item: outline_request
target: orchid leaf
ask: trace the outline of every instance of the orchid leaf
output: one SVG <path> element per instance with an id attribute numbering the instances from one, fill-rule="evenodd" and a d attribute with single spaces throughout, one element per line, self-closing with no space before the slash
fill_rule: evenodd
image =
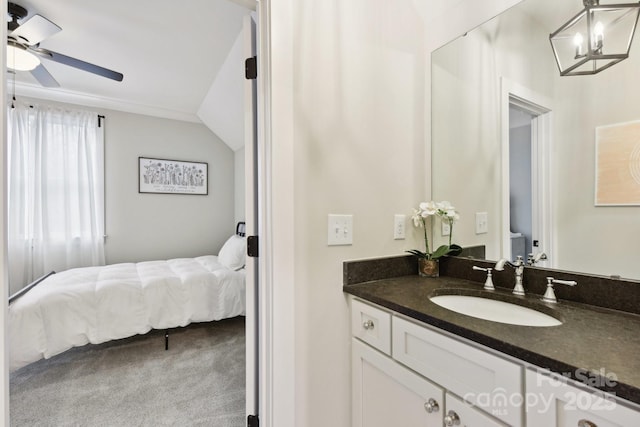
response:
<path id="1" fill-rule="evenodd" d="M 462 247 L 456 244 L 452 244 L 447 255 L 455 256 L 460 254 L 462 251 Z"/>
<path id="2" fill-rule="evenodd" d="M 428 258 L 427 254 L 418 250 L 412 249 L 413 250 L 409 250 L 405 251 L 419 258 Z"/>
<path id="3" fill-rule="evenodd" d="M 443 245 L 439 247 L 438 247 L 436 251 L 433 252 L 432 258 L 436 259 L 441 257 L 445 255 L 449 252 L 449 246 L 447 245 Z"/>

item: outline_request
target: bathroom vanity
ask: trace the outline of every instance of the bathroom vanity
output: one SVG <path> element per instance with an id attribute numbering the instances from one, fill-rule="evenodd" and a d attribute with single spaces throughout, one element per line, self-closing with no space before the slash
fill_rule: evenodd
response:
<path id="1" fill-rule="evenodd" d="M 497 275 L 497 290 L 483 291 L 482 276 L 469 272 L 470 278 L 462 278 L 478 261 L 454 259 L 455 268 L 444 266 L 443 271 L 463 273 L 435 278 L 425 278 L 406 273 L 413 261 L 410 257 L 345 263 L 344 291 L 348 294 L 351 308 L 353 427 L 372 427 L 393 425 L 539 426 L 585 427 L 622 426 L 640 426 L 640 324 L 640 315 L 566 300 L 566 291 L 558 292 L 558 305 L 540 302 L 541 292 L 520 297 L 513 296 L 507 287 L 499 287 L 509 274 Z M 526 307 L 557 319 L 562 324 L 555 326 L 522 326 L 471 317 L 439 306 L 429 299 L 438 295 L 460 295 L 501 300 Z M 525 273 L 525 290 L 528 282 L 550 272 L 540 269 L 528 269 Z"/>

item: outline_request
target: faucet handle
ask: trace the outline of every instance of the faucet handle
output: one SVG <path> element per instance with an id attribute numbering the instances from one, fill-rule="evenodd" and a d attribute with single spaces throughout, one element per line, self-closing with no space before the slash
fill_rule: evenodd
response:
<path id="1" fill-rule="evenodd" d="M 567 280 L 563 280 L 555 279 L 552 277 L 547 277 L 547 288 L 543 297 L 542 296 L 542 301 L 549 303 L 557 303 L 557 298 L 556 298 L 553 286 L 555 284 L 560 284 L 564 285 L 573 286 L 577 285 L 577 281 Z"/>
<path id="2" fill-rule="evenodd" d="M 491 291 L 495 290 L 495 288 L 492 279 L 492 268 L 485 268 L 476 266 L 472 266 L 473 270 L 487 271 L 487 277 L 483 288 L 486 290 L 490 290 Z"/>
<path id="3" fill-rule="evenodd" d="M 527 265 L 533 266 L 540 261 L 544 261 L 548 259 L 546 253 L 542 252 L 540 252 L 536 254 L 532 253 L 529 253 L 527 257 L 527 262 L 526 260 Z"/>

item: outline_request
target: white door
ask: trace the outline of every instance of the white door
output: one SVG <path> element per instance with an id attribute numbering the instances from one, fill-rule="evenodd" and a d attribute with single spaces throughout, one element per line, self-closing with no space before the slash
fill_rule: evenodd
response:
<path id="1" fill-rule="evenodd" d="M 352 371 L 353 427 L 387 427 L 391 426 L 406 427 L 418 426 L 423 427 L 441 426 L 443 422 L 444 398 L 444 393 L 442 389 L 353 337 L 352 342 Z"/>
<path id="2" fill-rule="evenodd" d="M 248 241 L 253 236 L 259 236 L 258 175 L 257 122 L 257 87 L 255 79 L 246 79 L 244 92 L 245 118 L 245 211 L 246 233 Z M 246 416 L 258 416 L 259 405 L 258 392 L 259 361 L 258 356 L 259 349 L 258 342 L 258 323 L 259 315 L 258 308 L 259 270 L 257 257 L 248 257 L 246 265 Z M 252 16 L 246 15 L 243 22 L 243 52 L 245 58 L 252 58 L 256 56 L 256 24 Z"/>

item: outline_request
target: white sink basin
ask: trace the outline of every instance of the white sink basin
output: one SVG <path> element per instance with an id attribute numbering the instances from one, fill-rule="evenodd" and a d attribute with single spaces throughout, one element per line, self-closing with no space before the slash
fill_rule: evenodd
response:
<path id="1" fill-rule="evenodd" d="M 466 315 L 486 320 L 502 323 L 517 325 L 542 327 L 557 326 L 563 323 L 551 316 L 533 309 L 510 303 L 481 297 L 461 295 L 440 295 L 429 298 L 433 303 L 450 310 Z"/>

